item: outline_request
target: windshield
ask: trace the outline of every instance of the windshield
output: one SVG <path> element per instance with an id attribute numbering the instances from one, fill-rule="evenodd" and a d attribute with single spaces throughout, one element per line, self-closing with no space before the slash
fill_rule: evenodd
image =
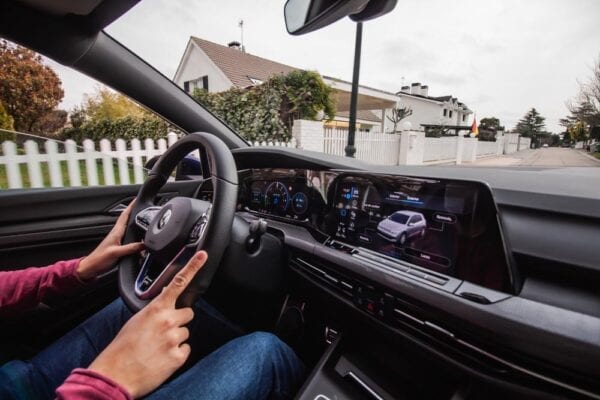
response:
<path id="1" fill-rule="evenodd" d="M 511 1 L 495 2 L 465 1 L 439 1 L 399 1 L 393 12 L 364 24 L 363 29 L 355 145 L 357 160 L 380 165 L 426 165 L 514 167 L 600 167 L 600 31 L 597 25 L 600 1 Z M 253 2 L 239 1 L 174 1 L 144 0 L 107 28 L 107 32 L 151 64 L 254 145 L 285 146 L 343 156 L 349 131 L 350 99 L 356 24 L 347 18 L 304 36 L 290 36 L 285 29 L 282 1 Z M 63 83 L 77 92 L 77 83 L 64 76 Z"/>
<path id="2" fill-rule="evenodd" d="M 408 220 L 408 216 L 404 214 L 398 213 L 391 215 L 390 219 L 394 222 L 402 224 L 406 224 Z"/>

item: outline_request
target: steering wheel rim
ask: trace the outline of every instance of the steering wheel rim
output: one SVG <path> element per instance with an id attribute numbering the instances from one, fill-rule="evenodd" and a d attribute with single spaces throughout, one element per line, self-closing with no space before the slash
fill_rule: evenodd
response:
<path id="1" fill-rule="evenodd" d="M 238 182 L 236 165 L 230 150 L 222 140 L 209 133 L 192 133 L 179 140 L 166 151 L 155 164 L 138 193 L 122 243 L 131 243 L 140 240 L 142 235 L 148 252 L 142 266 L 138 255 L 127 256 L 120 260 L 118 266 L 118 284 L 120 296 L 133 312 L 137 312 L 150 302 L 199 249 L 207 250 L 208 258 L 203 268 L 190 283 L 178 300 L 178 307 L 191 306 L 208 287 L 220 263 L 223 253 L 228 245 L 237 201 Z M 161 188 L 165 185 L 172 171 L 185 156 L 198 148 L 201 149 L 204 177 L 213 181 L 213 197 L 212 204 L 205 201 L 183 197 L 175 197 L 162 206 L 155 206 L 154 201 Z M 164 264 L 167 260 L 172 260 L 166 265 L 158 267 L 154 264 Z M 150 278 L 150 271 L 156 272 L 158 276 Z M 210 175 L 204 170 L 208 167 Z M 154 210 L 149 215 L 147 210 Z"/>

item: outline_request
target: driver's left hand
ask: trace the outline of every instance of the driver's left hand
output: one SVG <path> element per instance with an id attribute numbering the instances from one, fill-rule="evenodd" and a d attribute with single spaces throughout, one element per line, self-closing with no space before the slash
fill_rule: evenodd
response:
<path id="1" fill-rule="evenodd" d="M 125 232 L 128 221 L 135 199 L 129 205 L 120 215 L 112 229 L 100 244 L 87 256 L 80 261 L 77 271 L 78 278 L 83 281 L 90 280 L 107 271 L 114 266 L 118 259 L 141 251 L 144 247 L 143 242 L 138 242 L 122 245 L 121 241 Z"/>

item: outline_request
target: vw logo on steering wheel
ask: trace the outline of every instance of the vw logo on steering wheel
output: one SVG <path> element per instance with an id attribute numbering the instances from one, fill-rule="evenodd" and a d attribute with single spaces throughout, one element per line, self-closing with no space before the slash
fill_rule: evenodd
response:
<path id="1" fill-rule="evenodd" d="M 161 217 L 158 223 L 157 228 L 160 230 L 162 230 L 166 224 L 167 224 L 171 217 L 172 213 L 172 212 L 169 208 Z"/>

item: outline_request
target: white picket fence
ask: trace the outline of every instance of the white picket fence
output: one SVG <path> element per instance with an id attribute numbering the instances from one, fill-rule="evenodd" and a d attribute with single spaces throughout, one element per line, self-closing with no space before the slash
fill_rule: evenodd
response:
<path id="1" fill-rule="evenodd" d="M 385 165 L 397 165 L 399 156 L 400 138 L 398 135 L 382 133 L 376 133 L 364 131 L 357 131 L 355 134 L 355 146 L 357 150 L 355 157 L 360 160 L 367 162 Z M 325 128 L 323 140 L 323 153 L 341 156 L 345 156 L 345 147 L 347 143 L 348 133 L 348 129 L 330 128 Z"/>
<path id="2" fill-rule="evenodd" d="M 117 139 L 113 145 L 108 139 L 102 139 L 99 143 L 99 150 L 92 140 L 87 139 L 82 142 L 83 146 L 79 147 L 75 141 L 69 139 L 63 143 L 52 140 L 44 140 L 40 149 L 39 141 L 31 139 L 24 142 L 23 149 L 18 149 L 16 143 L 11 141 L 2 142 L 2 154 L 0 158 L 0 165 L 4 165 L 7 183 L 9 188 L 24 188 L 26 182 L 21 171 L 20 165 L 26 165 L 28 187 L 39 188 L 46 186 L 44 182 L 44 176 L 49 180 L 49 187 L 62 187 L 67 186 L 76 187 L 83 186 L 83 176 L 87 181 L 87 186 L 113 185 L 117 182 L 121 184 L 142 183 L 145 177 L 143 166 L 148 159 L 161 154 L 171 145 L 177 141 L 177 134 L 169 133 L 166 138 L 155 141 L 151 139 L 146 139 L 142 142 L 138 139 L 132 139 L 129 148 L 125 140 Z M 66 162 L 66 175 L 63 167 Z"/>
<path id="3" fill-rule="evenodd" d="M 296 140 L 295 138 L 291 138 L 291 140 L 286 142 L 282 141 L 250 141 L 249 143 L 253 146 L 267 146 L 296 148 L 297 146 Z"/>
<path id="4" fill-rule="evenodd" d="M 148 139 L 143 140 L 133 139 L 128 143 L 122 139 L 118 139 L 113 143 L 106 139 L 100 140 L 98 149 L 92 140 L 85 139 L 80 147 L 73 139 L 63 142 L 32 137 L 24 142 L 22 148 L 12 141 L 6 141 L 1 144 L 0 171 L 4 176 L 0 176 L 0 182 L 5 181 L 2 187 L 13 189 L 28 187 L 34 188 L 71 186 L 71 187 L 142 183 L 145 178 L 144 166 L 147 160 L 157 155 L 161 155 L 178 139 L 177 134 L 170 132 L 167 137 L 156 140 Z M 254 142 L 253 146 L 272 146 L 295 147 L 297 143 L 293 140 L 289 142 Z"/>

